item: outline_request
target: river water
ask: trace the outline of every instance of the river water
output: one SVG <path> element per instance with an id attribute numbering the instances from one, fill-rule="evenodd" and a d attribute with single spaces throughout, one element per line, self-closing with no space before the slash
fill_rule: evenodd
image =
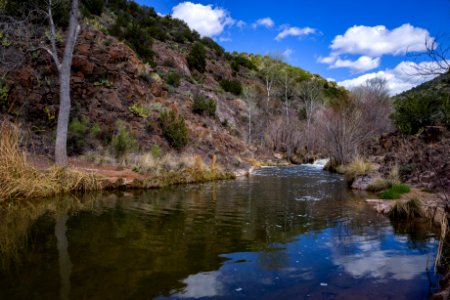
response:
<path id="1" fill-rule="evenodd" d="M 437 287 L 438 276 L 433 268 L 438 243 L 437 234 L 428 223 L 393 223 L 387 218 L 378 214 L 364 202 L 363 198 L 350 191 L 340 176 L 328 173 L 312 166 L 297 166 L 278 168 L 263 168 L 248 178 L 143 192 L 101 193 L 80 198 L 70 197 L 49 200 L 51 204 L 32 204 L 36 212 L 17 220 L 8 219 L 8 229 L 0 232 L 9 238 L 10 254 L 4 254 L 0 268 L 0 299 L 184 299 L 188 298 L 245 299 L 426 299 Z"/>

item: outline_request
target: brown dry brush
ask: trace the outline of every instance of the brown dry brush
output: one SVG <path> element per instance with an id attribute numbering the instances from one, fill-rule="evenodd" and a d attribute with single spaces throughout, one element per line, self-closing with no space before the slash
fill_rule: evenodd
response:
<path id="1" fill-rule="evenodd" d="M 26 199 L 51 196 L 63 193 L 79 191 L 99 190 L 100 184 L 96 177 L 92 174 L 58 167 L 52 167 L 46 170 L 38 170 L 28 163 L 25 154 L 19 150 L 19 131 L 17 127 L 4 121 L 0 126 L 0 202 L 7 200 L 18 199 Z"/>

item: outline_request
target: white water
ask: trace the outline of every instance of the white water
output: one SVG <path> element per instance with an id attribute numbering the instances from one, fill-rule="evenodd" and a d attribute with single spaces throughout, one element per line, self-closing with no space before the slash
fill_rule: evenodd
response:
<path id="1" fill-rule="evenodd" d="M 313 167 L 321 169 L 325 169 L 324 168 L 329 161 L 330 159 L 328 158 L 324 158 L 326 159 L 319 159 L 314 161 L 313 164 L 309 164 Z"/>

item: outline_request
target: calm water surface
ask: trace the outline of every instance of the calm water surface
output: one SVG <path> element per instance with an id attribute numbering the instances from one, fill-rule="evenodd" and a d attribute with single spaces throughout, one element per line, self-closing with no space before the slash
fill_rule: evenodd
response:
<path id="1" fill-rule="evenodd" d="M 82 199 L 66 198 L 59 205 L 35 204 L 36 212 L 22 220 L 9 220 L 8 237 L 23 247 L 4 259 L 0 269 L 0 299 L 162 299 L 166 298 L 271 299 L 427 299 L 429 294 L 436 289 L 437 277 L 432 268 L 438 243 L 437 235 L 428 224 L 393 224 L 385 217 L 377 214 L 361 198 L 349 191 L 341 177 L 307 166 L 279 168 L 264 168 L 248 179 L 172 188 L 167 190 L 130 193 L 90 195 Z"/>

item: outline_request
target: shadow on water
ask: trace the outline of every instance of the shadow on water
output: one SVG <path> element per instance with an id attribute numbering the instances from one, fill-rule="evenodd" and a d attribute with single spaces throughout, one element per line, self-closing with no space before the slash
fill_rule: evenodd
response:
<path id="1" fill-rule="evenodd" d="M 0 249 L 2 256 L 2 266 L 0 270 L 0 299 L 149 299 L 157 297 L 188 298 L 244 298 L 267 299 L 281 298 L 412 299 L 425 299 L 436 286 L 437 275 L 430 271 L 437 246 L 436 235 L 427 223 L 404 226 L 390 223 L 388 219 L 377 214 L 356 195 L 349 191 L 341 177 L 314 168 L 302 166 L 296 167 L 262 169 L 252 177 L 237 180 L 179 187 L 162 190 L 116 193 L 102 192 L 81 197 L 69 196 L 2 208 L 0 215 Z"/>

